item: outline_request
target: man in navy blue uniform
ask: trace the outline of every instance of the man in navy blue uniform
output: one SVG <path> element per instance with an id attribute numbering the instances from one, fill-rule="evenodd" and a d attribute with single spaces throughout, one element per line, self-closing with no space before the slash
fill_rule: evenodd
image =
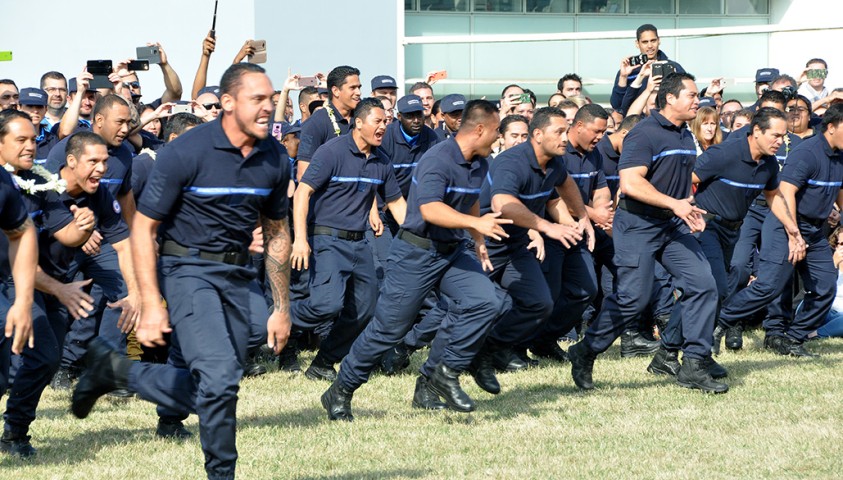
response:
<path id="1" fill-rule="evenodd" d="M 459 129 L 462 113 L 466 103 L 465 97 L 460 94 L 450 94 L 442 98 L 440 102 L 440 110 L 442 114 L 443 121 L 442 125 L 436 128 L 435 131 L 440 141 L 446 140 L 455 134 Z"/>
<path id="2" fill-rule="evenodd" d="M 445 408 L 438 397 L 444 397 L 448 408 L 463 412 L 474 411 L 475 403 L 460 387 L 458 375 L 468 367 L 480 346 L 490 323 L 499 313 L 501 304 L 493 285 L 482 270 L 491 268 L 483 237 L 499 238 L 506 234 L 500 226 L 511 221 L 498 218 L 499 214 L 479 215 L 479 194 L 488 170 L 487 158 L 496 139 L 499 116 L 493 104 L 484 100 L 473 100 L 466 105 L 463 120 L 458 135 L 431 148 L 420 161 L 414 175 L 407 206 L 407 218 L 393 242 L 383 289 L 372 321 L 354 342 L 342 365 L 337 379 L 322 396 L 321 401 L 331 420 L 352 421 L 351 401 L 354 391 L 367 381 L 382 355 L 402 338 L 411 327 L 421 304 L 432 289 L 438 285 L 442 293 L 455 301 L 447 314 L 417 381 L 413 404 L 416 408 L 435 409 Z M 466 251 L 467 241 L 464 230 L 468 230 L 475 241 L 476 260 Z"/>
<path id="3" fill-rule="evenodd" d="M 698 94 L 692 75 L 675 73 L 664 77 L 658 93 L 659 111 L 655 111 L 627 134 L 619 165 L 622 197 L 613 224 L 615 251 L 614 261 L 618 269 L 617 291 L 604 300 L 601 312 L 586 332 L 583 340 L 569 348 L 568 355 L 572 365 L 572 377 L 579 388 L 587 390 L 593 389 L 592 372 L 595 359 L 613 343 L 632 319 L 636 319 L 649 303 L 655 264 L 658 260 L 681 286 L 683 307 L 682 329 L 685 339 L 683 345 L 684 359 L 676 381 L 682 386 L 713 392 L 726 392 L 729 386 L 713 380 L 704 367 L 704 359 L 709 356 L 716 312 L 716 286 L 699 244 L 691 233 L 704 229 L 703 211 L 691 204 L 691 175 L 696 157 L 695 143 L 685 123 L 696 117 Z"/>
<path id="4" fill-rule="evenodd" d="M 789 220 L 786 225 L 776 217 L 768 216 L 765 220 L 762 229 L 763 242 L 761 246 L 758 277 L 750 286 L 728 298 L 722 308 L 720 318 L 722 326 L 728 328 L 744 317 L 758 311 L 780 295 L 795 267 L 805 285 L 805 298 L 791 321 L 768 317 L 765 321 L 765 347 L 779 354 L 801 357 L 815 356 L 803 347 L 808 333 L 816 329 L 828 312 L 834 297 L 837 273 L 823 228 L 834 204 L 843 205 L 843 162 L 840 152 L 843 147 L 843 105 L 833 105 L 823 116 L 822 133 L 806 140 L 792 150 L 781 174 L 779 188 L 787 209 Z M 806 243 L 805 259 L 799 260 L 799 247 Z"/>
<path id="5" fill-rule="evenodd" d="M 36 141 L 36 163 L 44 163 L 50 150 L 58 141 L 56 135 L 42 122 L 47 110 L 49 96 L 46 91 L 35 88 L 25 88 L 20 91 L 19 109 L 32 117 L 32 122 L 36 129 L 37 134 Z"/>
<path id="6" fill-rule="evenodd" d="M 92 341 L 86 354 L 87 365 L 92 365 L 81 378 L 73 394 L 72 411 L 78 417 L 85 418 L 98 398 L 114 388 L 129 387 L 141 397 L 176 411 L 197 413 L 208 479 L 234 479 L 237 455 L 235 443 L 237 394 L 249 335 L 248 286 L 255 271 L 247 266 L 253 227 L 260 221 L 263 229 L 266 269 L 273 293 L 273 311 L 267 322 L 268 346 L 278 353 L 285 343 L 290 329 L 288 297 L 290 238 L 287 223 L 289 165 L 282 147 L 268 134 L 274 89 L 261 66 L 247 63 L 232 64 L 221 79 L 222 114 L 218 120 L 195 128 L 178 138 L 159 153 L 131 231 L 143 310 L 136 337 L 145 346 L 163 345 L 163 333 L 174 330 L 183 362 L 163 365 L 134 363 L 110 350 L 99 340 Z M 156 260 L 156 236 L 160 241 L 160 257 Z M 160 302 L 163 293 L 167 308 Z"/>
<path id="7" fill-rule="evenodd" d="M 706 230 L 695 234 L 708 261 L 718 289 L 718 303 L 722 303 L 730 293 L 728 282 L 728 271 L 734 246 L 737 241 L 742 220 L 758 194 L 762 193 L 772 207 L 772 212 L 794 231 L 798 230 L 794 222 L 790 221 L 781 201 L 773 202 L 778 192 L 778 165 L 775 155 L 787 133 L 787 123 L 785 114 L 773 108 L 761 108 L 753 119 L 751 134 L 742 136 L 745 140 L 716 145 L 706 150 L 697 160 L 692 179 L 698 186 L 695 195 L 696 204 L 707 212 L 703 216 L 706 221 Z M 681 346 L 681 302 L 675 306 L 671 320 L 662 333 L 662 347 L 648 367 L 650 373 L 676 375 L 679 367 L 678 352 Z M 714 379 L 727 376 L 727 371 L 708 358 L 708 369 Z"/>
<path id="8" fill-rule="evenodd" d="M 294 197 L 294 221 L 295 241 L 293 245 L 292 264 L 296 270 L 312 267 L 309 298 L 292 302 L 291 311 L 294 325 L 300 329 L 312 329 L 328 321 L 334 322 L 330 332 L 320 345 L 319 351 L 305 374 L 309 379 L 336 380 L 335 366 L 348 352 L 354 340 L 373 315 L 378 292 L 372 252 L 365 235 L 376 192 L 382 197 L 398 224 L 403 223 L 407 205 L 397 184 L 390 161 L 379 148 L 386 131 L 385 111 L 378 99 L 364 99 L 358 104 L 353 116 L 354 127 L 351 135 L 332 139 L 318 149 L 300 182 Z M 311 262 L 311 248 L 307 237 L 312 237 L 313 258 Z"/>

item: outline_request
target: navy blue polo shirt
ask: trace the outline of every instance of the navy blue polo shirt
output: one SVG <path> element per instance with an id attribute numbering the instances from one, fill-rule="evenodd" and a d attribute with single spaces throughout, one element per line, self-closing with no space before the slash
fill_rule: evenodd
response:
<path id="1" fill-rule="evenodd" d="M 843 160 L 839 151 L 832 149 L 824 135 L 816 135 L 802 143 L 790 152 L 790 157 L 781 174 L 781 180 L 796 186 L 800 189 L 796 194 L 797 208 L 798 214 L 811 219 L 818 220 L 825 220 L 831 212 L 832 207 L 843 184 Z"/>
<path id="2" fill-rule="evenodd" d="M 301 126 L 300 139 L 301 139 L 297 156 L 297 160 L 302 161 L 309 162 L 312 158 L 318 148 L 332 138 L 345 134 L 350 130 L 350 124 L 331 103 L 327 108 L 323 108 L 318 110 L 305 121 Z M 337 135 L 336 130 L 328 114 L 328 107 L 332 110 L 340 133 Z"/>
<path id="3" fill-rule="evenodd" d="M 756 196 L 764 190 L 775 190 L 778 186 L 778 177 L 779 167 L 774 155 L 763 156 L 758 163 L 752 159 L 747 136 L 744 141 L 715 145 L 707 149 L 697 160 L 694 171 L 700 181 L 695 196 L 696 204 L 709 213 L 717 215 L 729 221 L 738 221 L 743 219 Z"/>
<path id="4" fill-rule="evenodd" d="M 0 168 L 0 229 L 11 231 L 21 226 L 26 220 L 29 213 L 23 199 L 19 189 L 10 175 L 4 168 Z M 0 244 L 0 273 L 4 279 L 11 276 L 11 270 L 9 266 L 8 251 L 8 240 L 5 235 L 0 235 L 1 239 Z"/>
<path id="5" fill-rule="evenodd" d="M 394 121 L 388 127 L 382 143 L 381 148 L 391 160 L 395 177 L 404 197 L 408 198 L 413 173 L 418 161 L 428 149 L 440 141 L 432 128 L 425 125 L 411 146 L 404 133 L 399 121 Z"/>
<path id="6" fill-rule="evenodd" d="M 610 190 L 612 199 L 615 198 L 619 189 L 619 183 L 618 164 L 620 157 L 620 153 L 616 152 L 609 138 L 609 135 L 604 135 L 595 148 L 595 150 L 600 156 L 600 160 L 602 164 L 602 169 L 606 183 Z"/>
<path id="7" fill-rule="evenodd" d="M 455 242 L 465 238 L 465 231 L 461 229 L 449 229 L 425 222 L 420 213 L 420 206 L 428 203 L 441 202 L 464 214 L 470 214 L 471 207 L 478 202 L 482 186 L 488 173 L 489 165 L 487 158 L 476 156 L 470 161 L 466 161 L 455 139 L 451 138 L 432 147 L 419 161 L 414 174 L 407 203 L 407 214 L 402 228 L 417 235 L 441 242 Z"/>
<path id="8" fill-rule="evenodd" d="M 63 228 L 73 220 L 73 215 L 68 209 L 56 208 L 62 206 L 60 195 L 56 192 L 51 190 L 32 193 L 21 191 L 23 201 L 35 225 L 38 230 L 45 230 L 51 235 Z M 17 176 L 26 181 L 34 181 L 36 186 L 45 184 L 48 180 L 28 170 L 20 170 Z"/>
<path id="9" fill-rule="evenodd" d="M 691 176 L 697 156 L 696 147 L 691 133 L 684 123 L 679 126 L 674 125 L 657 111 L 653 110 L 650 115 L 632 128 L 625 138 L 618 168 L 622 169 L 644 166 L 648 168 L 645 178 L 661 193 L 676 199 L 683 199 L 689 197 L 691 190 Z"/>
<path id="10" fill-rule="evenodd" d="M 595 149 L 590 152 L 580 153 L 569 141 L 564 158 L 565 165 L 570 176 L 574 180 L 578 187 L 582 196 L 584 204 L 589 204 L 595 190 L 607 187 L 607 182 L 602 169 L 601 158 L 600 154 Z"/>
<path id="11" fill-rule="evenodd" d="M 317 150 L 300 182 L 309 185 L 315 191 L 311 200 L 311 224 L 353 231 L 366 231 L 368 224 L 368 220 L 376 192 L 389 203 L 402 197 L 389 158 L 378 148 L 373 149 L 368 158 L 359 150 L 352 135 L 345 135 L 328 141 Z"/>
<path id="12" fill-rule="evenodd" d="M 40 125 L 39 132 L 36 138 L 36 154 L 34 163 L 43 165 L 46 161 L 48 155 L 52 148 L 59 142 L 58 137 L 43 125 Z"/>
<path id="13" fill-rule="evenodd" d="M 69 214 L 70 206 L 87 207 L 92 211 L 96 218 L 96 224 L 95 229 L 102 234 L 104 240 L 112 245 L 128 238 L 130 230 L 122 218 L 120 205 L 108 189 L 101 186 L 92 194 L 83 193 L 76 197 L 71 197 L 66 191 L 58 196 L 58 201 L 45 206 L 44 216 L 60 216 Z M 67 247 L 61 244 L 45 230 L 39 232 L 39 265 L 49 275 L 59 279 L 65 279 L 68 267 L 81 247 Z"/>
<path id="14" fill-rule="evenodd" d="M 494 195 L 503 194 L 511 195 L 517 198 L 532 212 L 541 217 L 545 217 L 547 201 L 559 197 L 556 188 L 564 183 L 569 174 L 562 156 L 554 157 L 549 161 L 543 171 L 536 158 L 532 143 L 528 141 L 507 150 L 497 156 L 490 166 L 486 181 L 483 185 L 480 197 L 481 214 L 491 213 L 491 200 Z M 528 229 L 512 224 L 502 226 L 510 237 L 502 239 L 502 243 L 515 244 L 526 241 Z"/>
<path id="15" fill-rule="evenodd" d="M 286 149 L 271 136 L 257 141 L 248 156 L 244 158 L 239 148 L 233 146 L 223 130 L 221 121 L 214 121 L 190 129 L 159 151 L 138 206 L 138 211 L 151 218 L 163 222 L 158 231 L 162 240 L 172 240 L 184 246 L 210 252 L 241 252 L 246 250 L 252 239 L 251 234 L 261 215 L 274 220 L 286 218 L 288 206 L 287 192 L 290 176 L 290 168 Z"/>
<path id="16" fill-rule="evenodd" d="M 434 131 L 439 141 L 443 141 L 449 139 L 454 135 L 454 132 L 449 131 L 443 122 L 442 125 L 438 126 Z"/>
<path id="17" fill-rule="evenodd" d="M 136 203 L 140 197 L 146 185 L 150 173 L 154 165 L 154 159 L 152 155 L 156 155 L 156 152 L 143 152 L 133 158 L 131 182 L 132 190 Z"/>
<path id="18" fill-rule="evenodd" d="M 116 199 L 132 190 L 131 189 L 133 147 L 125 140 L 119 147 L 108 147 L 107 169 L 101 180 L 100 184 L 105 186 Z M 66 164 L 66 147 L 70 137 L 66 137 L 59 142 L 50 150 L 45 167 L 53 173 L 58 173 L 59 169 Z"/>
<path id="19" fill-rule="evenodd" d="M 791 151 L 798 145 L 803 142 L 802 138 L 790 132 L 787 132 L 787 141 L 784 141 L 776 153 L 776 158 L 781 166 L 784 166 Z M 751 125 L 746 125 L 730 133 L 724 143 L 741 140 L 745 140 L 752 132 L 750 129 Z"/>

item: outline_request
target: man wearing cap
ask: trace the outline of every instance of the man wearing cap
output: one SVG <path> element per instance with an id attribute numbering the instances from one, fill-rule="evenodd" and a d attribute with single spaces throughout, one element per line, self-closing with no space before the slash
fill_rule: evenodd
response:
<path id="1" fill-rule="evenodd" d="M 71 78 L 68 83 L 68 104 L 61 121 L 53 126 L 54 132 L 60 141 L 80 129 L 90 130 L 93 110 L 98 97 L 97 90 L 89 88 L 91 80 L 94 76 L 86 71 L 82 71 L 77 78 Z"/>
<path id="2" fill-rule="evenodd" d="M 222 109 L 219 97 L 220 93 L 219 86 L 209 86 L 200 89 L 196 98 L 196 102 L 201 105 L 209 114 L 213 119 L 217 119 Z"/>
<path id="3" fill-rule="evenodd" d="M 765 67 L 757 70 L 755 76 L 755 88 L 756 96 L 760 99 L 761 95 L 769 88 L 771 83 L 780 73 L 778 69 L 769 67 Z M 758 106 L 756 104 L 752 107 Z M 754 108 L 748 107 L 753 109 L 754 112 Z"/>
<path id="4" fill-rule="evenodd" d="M 53 146 L 58 142 L 58 138 L 54 134 L 50 132 L 46 125 L 42 124 L 48 107 L 48 99 L 49 95 L 46 91 L 35 88 L 25 88 L 20 92 L 19 109 L 29 114 L 37 133 L 36 140 L 37 150 L 36 148 L 35 164 L 42 164 L 46 162 L 47 155 Z"/>
<path id="5" fill-rule="evenodd" d="M 439 138 L 440 141 L 444 141 L 454 135 L 459 129 L 462 115 L 466 102 L 465 96 L 459 94 L 450 94 L 441 99 L 440 108 L 443 115 L 443 124 L 434 130 Z"/>
<path id="6" fill-rule="evenodd" d="M 372 91 L 371 95 L 372 97 L 381 96 L 387 96 L 391 101 L 392 105 L 395 105 L 397 98 L 397 93 L 398 87 L 394 78 L 386 75 L 381 75 L 373 78 L 371 82 Z"/>

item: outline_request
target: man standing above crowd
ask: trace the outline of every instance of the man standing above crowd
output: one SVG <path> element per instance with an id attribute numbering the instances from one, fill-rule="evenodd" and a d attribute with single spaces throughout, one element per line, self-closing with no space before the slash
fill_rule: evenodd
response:
<path id="1" fill-rule="evenodd" d="M 568 73 L 557 81 L 557 93 L 561 94 L 565 98 L 580 96 L 582 93 L 582 78 L 575 73 Z"/>
<path id="2" fill-rule="evenodd" d="M 421 98 L 424 109 L 425 124 L 429 127 L 435 129 L 437 126 L 432 115 L 433 106 L 435 101 L 433 94 L 432 86 L 430 84 L 423 82 L 416 82 L 409 90 L 409 94 L 413 94 L 418 96 Z"/>
<path id="3" fill-rule="evenodd" d="M 68 87 L 66 77 L 59 72 L 54 71 L 50 71 L 41 76 L 40 83 L 40 88 L 48 93 L 49 97 L 48 101 L 47 110 L 44 118 L 44 122 L 47 130 L 51 130 L 52 126 L 59 122 L 65 110 L 68 94 Z"/>

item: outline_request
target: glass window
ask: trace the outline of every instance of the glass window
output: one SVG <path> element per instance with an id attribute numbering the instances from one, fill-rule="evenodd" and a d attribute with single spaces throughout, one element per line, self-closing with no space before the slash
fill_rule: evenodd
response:
<path id="1" fill-rule="evenodd" d="M 468 9 L 469 0 L 420 0 L 420 11 L 467 11 Z"/>
<path id="2" fill-rule="evenodd" d="M 727 14 L 732 15 L 737 15 L 754 14 L 765 15 L 769 13 L 768 6 L 768 0 L 726 0 Z"/>
<path id="3" fill-rule="evenodd" d="M 573 0 L 526 0 L 526 12 L 543 13 L 569 13 L 573 11 L 572 6 Z"/>
<path id="4" fill-rule="evenodd" d="M 674 14 L 674 0 L 629 0 L 629 14 Z"/>
<path id="5" fill-rule="evenodd" d="M 522 0 L 474 0 L 474 12 L 513 12 L 522 13 Z"/>
<path id="6" fill-rule="evenodd" d="M 680 0 L 678 12 L 680 14 L 723 14 L 722 10 L 723 4 L 722 0 Z"/>
<path id="7" fill-rule="evenodd" d="M 579 0 L 579 13 L 624 13 L 623 0 Z"/>
<path id="8" fill-rule="evenodd" d="M 405 0 L 405 11 L 414 11 L 416 8 L 416 0 Z"/>

